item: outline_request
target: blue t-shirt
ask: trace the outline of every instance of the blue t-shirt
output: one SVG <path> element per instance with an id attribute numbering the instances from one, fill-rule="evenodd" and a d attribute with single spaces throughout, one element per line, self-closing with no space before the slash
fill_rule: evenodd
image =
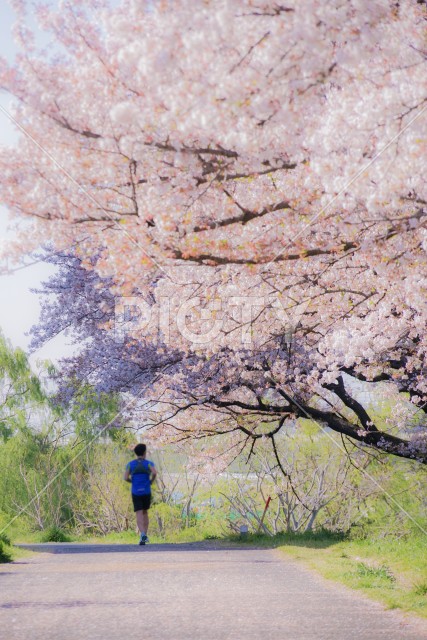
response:
<path id="1" fill-rule="evenodd" d="M 147 495 L 151 494 L 150 473 L 155 466 L 153 462 L 143 459 L 137 459 L 131 461 L 127 464 L 126 468 L 130 473 L 132 484 L 131 492 L 135 495 Z"/>

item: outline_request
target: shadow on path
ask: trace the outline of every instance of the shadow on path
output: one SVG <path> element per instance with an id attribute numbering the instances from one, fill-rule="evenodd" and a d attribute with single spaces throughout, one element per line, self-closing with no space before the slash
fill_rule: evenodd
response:
<path id="1" fill-rule="evenodd" d="M 245 540 L 232 542 L 225 540 L 207 540 L 185 543 L 151 543 L 143 547 L 137 544 L 105 543 L 40 543 L 16 544 L 15 546 L 32 551 L 52 553 L 108 553 L 113 552 L 122 553 L 139 551 L 143 552 L 178 551 L 217 551 L 252 550 L 263 550 L 272 549 L 290 544 L 294 546 L 299 546 L 313 548 L 325 548 L 336 544 L 346 538 L 341 534 L 319 532 L 321 533 L 291 534 L 280 534 L 271 538 L 261 535 L 251 535 Z"/>
<path id="2" fill-rule="evenodd" d="M 103 553 L 119 553 L 140 552 L 145 553 L 168 552 L 179 552 L 202 551 L 210 552 L 215 551 L 255 551 L 263 548 L 252 545 L 224 544 L 207 541 L 202 542 L 186 543 L 177 543 L 173 544 L 169 543 L 156 543 L 140 546 L 137 544 L 114 544 L 68 543 L 42 543 L 16 544 L 15 546 L 26 550 L 56 554 L 74 554 L 78 553 L 82 554 Z"/>

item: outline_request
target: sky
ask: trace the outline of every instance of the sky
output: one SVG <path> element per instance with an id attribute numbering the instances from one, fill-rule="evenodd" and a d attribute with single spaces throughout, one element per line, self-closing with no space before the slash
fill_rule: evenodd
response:
<path id="1" fill-rule="evenodd" d="M 0 263 L 0 328 L 5 337 L 11 342 L 14 347 L 21 347 L 26 351 L 31 338 L 28 334 L 31 327 L 38 322 L 40 310 L 40 297 L 35 293 L 31 292 L 31 288 L 40 288 L 40 284 L 51 276 L 54 272 L 54 266 L 38 262 L 7 275 L 3 273 L 4 269 Z M 14 21 L 14 14 L 9 5 L 3 1 L 0 5 L 0 57 L 13 61 L 16 49 L 11 31 Z M 64 336 L 59 336 L 31 355 L 30 362 L 35 368 L 38 360 L 50 359 L 56 362 L 61 356 L 72 354 L 73 348 L 67 344 Z M 17 138 L 16 132 L 5 114 L 0 111 L 0 145 L 12 145 Z M 0 238 L 6 241 L 14 236 L 14 232 L 10 230 L 10 221 L 8 212 L 5 208 L 0 206 Z M 8 111 L 12 98 L 7 93 L 0 91 L 0 104 Z M 27 259 L 25 263 L 31 263 L 32 259 Z"/>

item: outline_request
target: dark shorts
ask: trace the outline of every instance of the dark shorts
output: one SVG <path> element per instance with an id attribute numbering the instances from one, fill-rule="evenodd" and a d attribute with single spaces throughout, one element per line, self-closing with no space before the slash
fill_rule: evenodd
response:
<path id="1" fill-rule="evenodd" d="M 133 505 L 134 507 L 134 511 L 147 510 L 150 508 L 151 502 L 151 494 L 145 495 L 138 495 L 132 494 Z"/>

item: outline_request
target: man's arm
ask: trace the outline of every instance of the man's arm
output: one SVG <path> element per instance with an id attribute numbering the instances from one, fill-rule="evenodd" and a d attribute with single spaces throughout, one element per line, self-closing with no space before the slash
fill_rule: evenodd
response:
<path id="1" fill-rule="evenodd" d="M 126 467 L 124 475 L 124 479 L 125 481 L 130 483 L 131 482 L 131 478 L 129 464 Z"/>
<path id="2" fill-rule="evenodd" d="M 154 465 L 150 465 L 150 484 L 153 484 L 157 475 L 157 471 Z"/>

